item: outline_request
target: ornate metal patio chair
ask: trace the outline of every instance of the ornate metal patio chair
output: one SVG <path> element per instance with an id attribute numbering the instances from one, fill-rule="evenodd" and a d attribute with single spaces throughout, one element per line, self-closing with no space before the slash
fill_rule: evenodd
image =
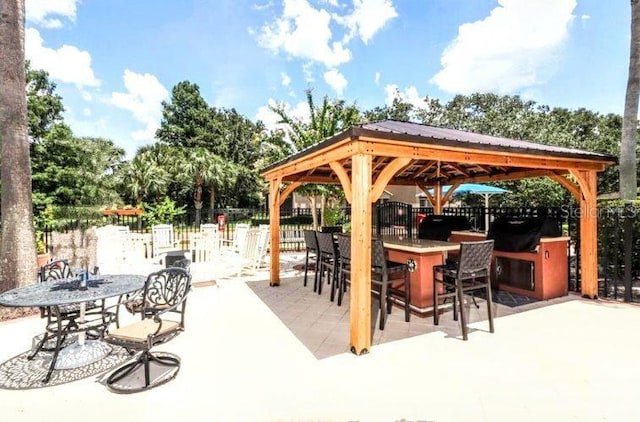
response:
<path id="1" fill-rule="evenodd" d="M 153 347 L 171 340 L 183 331 L 185 327 L 184 319 L 187 295 L 191 289 L 191 276 L 185 269 L 172 267 L 155 272 L 148 276 L 143 292 L 143 305 L 141 313 L 141 320 L 126 326 L 107 331 L 104 337 L 105 342 L 123 347 L 132 352 L 137 352 L 133 360 L 118 368 L 107 377 L 106 385 L 111 391 L 119 393 L 133 393 L 156 387 L 176 377 L 180 366 L 180 358 L 176 355 L 164 352 L 151 352 Z"/>
<path id="2" fill-rule="evenodd" d="M 28 359 L 32 359 L 41 351 L 45 351 L 54 352 L 62 346 L 68 334 L 78 330 L 79 326 L 77 321 L 80 317 L 81 304 L 76 303 L 54 307 L 44 307 L 40 308 L 41 318 L 47 318 L 46 330 L 40 339 L 40 334 L 34 338 L 34 345 Z M 59 259 L 48 263 L 41 267 L 39 271 L 39 282 L 46 282 L 70 278 L 74 277 L 75 275 L 70 266 L 67 259 Z M 85 303 L 85 310 L 88 311 L 85 315 L 100 315 L 103 319 L 102 329 L 107 322 L 107 314 L 103 314 L 104 304 L 104 300 L 99 304 L 94 301 Z M 89 332 L 87 334 L 95 338 L 101 336 L 101 327 L 97 325 L 98 330 Z M 94 267 L 93 274 L 97 274 L 99 270 L 98 267 Z M 55 340 L 55 346 L 48 343 Z M 100 308 L 100 311 L 91 311 Z"/>
<path id="3" fill-rule="evenodd" d="M 494 332 L 492 312 L 492 302 L 490 278 L 492 255 L 494 244 L 493 240 L 476 242 L 461 242 L 459 258 L 458 262 L 441 265 L 433 267 L 433 309 L 434 325 L 439 325 L 439 313 L 438 308 L 440 299 L 453 298 L 453 317 L 457 322 L 458 306 L 460 311 L 462 335 L 464 340 L 468 339 L 467 317 L 463 301 L 463 293 L 474 292 L 481 289 L 485 289 L 490 333 Z M 443 286 L 444 293 L 439 293 L 439 288 Z"/>

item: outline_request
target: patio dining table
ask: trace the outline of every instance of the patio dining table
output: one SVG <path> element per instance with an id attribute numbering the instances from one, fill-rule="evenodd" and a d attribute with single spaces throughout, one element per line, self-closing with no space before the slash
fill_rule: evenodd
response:
<path id="1" fill-rule="evenodd" d="M 85 340 L 85 332 L 89 327 L 84 325 L 85 302 L 93 301 L 116 297 L 142 289 L 146 280 L 146 276 L 130 274 L 119 274 L 115 275 L 99 275 L 91 276 L 86 282 L 86 286 L 80 284 L 79 278 L 70 278 L 38 283 L 10 290 L 0 294 L 0 305 L 10 307 L 52 307 L 56 315 L 60 315 L 60 306 L 71 304 L 80 304 L 80 312 L 78 332 L 78 341 L 61 349 L 59 342 L 57 342 L 49 369 L 43 382 L 48 382 L 54 369 L 66 369 L 83 366 L 99 360 L 106 356 L 112 350 L 99 340 Z M 47 331 L 54 332 L 58 336 L 62 335 L 67 327 L 63 327 L 59 317 L 55 329 L 47 327 Z"/>

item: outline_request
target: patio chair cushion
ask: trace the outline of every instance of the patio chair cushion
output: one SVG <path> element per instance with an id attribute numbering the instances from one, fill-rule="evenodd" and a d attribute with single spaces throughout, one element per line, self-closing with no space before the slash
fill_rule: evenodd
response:
<path id="1" fill-rule="evenodd" d="M 158 329 L 159 324 L 150 318 L 148 318 L 123 327 L 120 327 L 108 333 L 110 338 L 130 342 L 136 342 L 145 343 L 150 335 L 154 335 Z M 161 329 L 157 335 L 165 334 L 173 331 L 177 331 L 181 329 L 179 323 L 174 321 L 163 320 Z"/>

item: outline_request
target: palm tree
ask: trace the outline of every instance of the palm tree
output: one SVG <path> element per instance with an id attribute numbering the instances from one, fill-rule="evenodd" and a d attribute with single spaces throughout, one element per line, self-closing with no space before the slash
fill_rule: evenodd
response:
<path id="1" fill-rule="evenodd" d="M 622 133 L 619 170 L 620 174 L 620 198 L 627 201 L 636 199 L 637 195 L 637 161 L 636 150 L 638 131 L 638 112 L 640 89 L 640 7 L 637 0 L 631 0 L 631 30 L 629 71 L 626 94 Z"/>
<path id="2" fill-rule="evenodd" d="M 343 100 L 335 100 L 331 101 L 325 96 L 320 107 L 316 107 L 311 89 L 307 89 L 305 93 L 309 110 L 309 123 L 289 115 L 282 105 L 270 109 L 280 117 L 279 123 L 287 125 L 290 151 L 284 153 L 294 154 L 344 130 L 360 121 L 360 113 L 356 105 L 346 105 Z M 315 212 L 319 196 L 322 205 L 321 210 L 321 225 L 324 220 L 324 207 L 327 197 L 332 197 L 337 194 L 336 187 L 321 186 L 313 184 L 309 184 L 296 189 L 299 193 L 307 197 L 311 205 L 314 229 L 318 227 L 317 217 Z M 284 144 L 280 143 L 280 147 Z"/>
<path id="3" fill-rule="evenodd" d="M 2 163 L 1 170 L 2 193 L 0 206 L 2 210 L 2 237 L 0 255 L 0 291 L 32 283 L 36 276 L 36 253 L 32 206 L 30 152 L 28 134 L 27 105 L 25 91 L 24 32 L 25 18 L 25 0 L 2 0 L 0 4 L 0 97 L 0 134 Z"/>
<path id="4" fill-rule="evenodd" d="M 147 151 L 138 154 L 129 162 L 124 166 L 119 174 L 120 181 L 126 190 L 135 198 L 136 206 L 141 206 L 145 197 L 160 196 L 165 192 L 169 179 L 169 175 L 166 169 L 159 164 L 155 156 L 151 153 Z"/>
<path id="5" fill-rule="evenodd" d="M 210 205 L 213 210 L 214 205 L 216 188 L 227 182 L 230 178 L 231 168 L 223 159 L 204 148 L 192 148 L 183 150 L 185 153 L 181 160 L 180 167 L 185 176 L 193 180 L 194 192 L 194 204 L 196 212 L 195 219 L 196 226 L 200 225 L 201 215 L 201 211 L 203 203 L 202 198 L 203 187 L 208 186 L 210 189 Z"/>

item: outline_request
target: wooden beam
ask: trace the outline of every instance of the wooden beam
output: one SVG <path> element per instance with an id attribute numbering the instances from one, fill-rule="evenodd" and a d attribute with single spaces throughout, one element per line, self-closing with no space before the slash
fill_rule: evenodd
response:
<path id="1" fill-rule="evenodd" d="M 561 185 L 565 188 L 575 197 L 578 202 L 582 199 L 582 194 L 579 185 L 571 181 L 565 177 L 559 174 L 550 174 L 548 177 Z"/>
<path id="2" fill-rule="evenodd" d="M 435 197 L 434 213 L 437 214 L 441 214 L 442 210 L 442 186 L 439 180 L 434 187 Z"/>
<path id="3" fill-rule="evenodd" d="M 280 249 L 280 241 L 279 237 L 280 231 L 280 189 L 281 179 L 275 179 L 270 181 L 269 192 L 269 205 L 270 211 L 269 215 L 270 225 L 270 286 L 279 286 L 280 282 L 280 261 L 279 257 Z"/>
<path id="4" fill-rule="evenodd" d="M 409 158 L 403 157 L 405 158 L 395 158 L 381 171 L 372 187 L 371 194 L 371 201 L 373 202 L 377 201 L 384 191 L 388 183 L 393 177 L 397 173 L 411 163 L 412 160 Z"/>
<path id="5" fill-rule="evenodd" d="M 261 174 L 265 179 L 270 180 L 304 172 L 314 169 L 323 165 L 327 165 L 332 161 L 341 161 L 348 158 L 357 150 L 363 148 L 355 140 L 348 138 L 343 141 L 333 144 L 325 149 L 318 150 L 308 154 L 269 170 Z"/>
<path id="6" fill-rule="evenodd" d="M 560 157 L 532 155 L 524 153 L 495 151 L 489 151 L 480 149 L 462 148 L 454 148 L 447 146 L 416 144 L 389 141 L 372 138 L 360 138 L 361 143 L 366 143 L 370 145 L 361 147 L 379 156 L 400 157 L 410 157 L 414 159 L 434 159 L 438 161 L 510 167 L 522 167 L 536 169 L 564 169 L 573 168 L 578 169 L 603 171 L 607 164 L 603 161 L 597 161 Z"/>
<path id="7" fill-rule="evenodd" d="M 598 294 L 597 220 L 597 173 L 593 171 L 571 170 L 571 174 L 575 176 L 581 189 L 580 208 L 580 233 L 581 293 L 583 297 L 592 298 L 597 298 Z"/>
<path id="8" fill-rule="evenodd" d="M 521 179 L 525 178 L 542 177 L 547 177 L 556 174 L 564 174 L 568 172 L 568 170 L 528 170 L 524 171 L 518 171 L 502 175 L 488 176 L 490 175 L 476 176 L 467 178 L 457 177 L 449 180 L 448 183 L 474 183 L 489 182 Z M 408 185 L 415 184 L 415 182 L 409 179 L 404 179 L 400 180 L 392 179 L 389 184 L 392 185 Z M 432 186 L 427 183 L 425 184 L 428 186 Z"/>
<path id="9" fill-rule="evenodd" d="M 588 172 L 583 171 L 579 170 L 575 170 L 571 169 L 570 173 L 577 181 L 581 189 L 583 198 L 586 195 L 592 195 L 596 196 L 592 190 L 591 184 L 588 179 Z M 597 190 L 597 185 L 596 188 Z"/>
<path id="10" fill-rule="evenodd" d="M 288 185 L 280 192 L 279 197 L 279 201 L 278 206 L 281 206 L 293 191 L 303 183 L 298 181 L 299 182 L 293 182 Z"/>
<path id="11" fill-rule="evenodd" d="M 337 177 L 333 177 L 329 175 L 316 175 L 308 176 L 292 175 L 287 176 L 283 176 L 282 179 L 283 182 L 293 182 L 298 181 L 302 183 L 332 184 L 341 184 Z"/>
<path id="12" fill-rule="evenodd" d="M 351 234 L 351 279 L 350 302 L 350 339 L 351 351 L 357 355 L 368 353 L 371 346 L 371 217 L 372 157 L 368 154 L 357 154 L 352 157 L 352 173 Z"/>
<path id="13" fill-rule="evenodd" d="M 436 201 L 432 194 L 431 194 L 425 184 L 417 184 L 418 188 L 419 188 L 425 193 L 426 197 L 432 206 L 433 207 L 435 208 Z"/>
<path id="14" fill-rule="evenodd" d="M 455 190 L 459 187 L 461 183 L 455 182 L 457 183 L 452 184 L 450 188 L 442 200 L 442 204 L 445 204 L 450 201 L 451 198 L 455 192 Z"/>
<path id="15" fill-rule="evenodd" d="M 352 200 L 351 180 L 348 174 L 343 165 L 336 161 L 329 162 L 331 168 L 334 172 L 338 178 L 342 186 L 344 192 L 345 198 L 349 204 Z"/>

